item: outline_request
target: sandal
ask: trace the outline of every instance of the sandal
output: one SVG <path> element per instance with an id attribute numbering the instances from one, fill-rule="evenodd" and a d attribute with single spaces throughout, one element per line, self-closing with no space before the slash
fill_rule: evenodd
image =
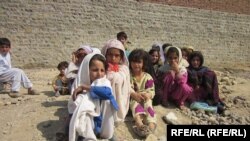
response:
<path id="1" fill-rule="evenodd" d="M 134 132 L 139 136 L 145 138 L 143 137 L 147 137 L 150 133 L 149 127 L 145 125 L 141 125 L 143 126 L 137 127 L 137 126 L 133 128 Z"/>
<path id="2" fill-rule="evenodd" d="M 28 95 L 39 95 L 39 92 L 37 90 L 33 89 L 32 89 L 28 91 Z"/>

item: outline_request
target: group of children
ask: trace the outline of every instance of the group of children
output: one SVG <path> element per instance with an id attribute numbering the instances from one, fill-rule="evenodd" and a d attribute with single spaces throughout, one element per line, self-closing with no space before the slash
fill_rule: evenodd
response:
<path id="1" fill-rule="evenodd" d="M 61 72 L 56 78 L 53 84 L 60 84 L 60 85 L 64 84 L 64 86 L 53 85 L 55 93 L 62 93 L 60 89 L 56 89 L 61 87 L 65 88 L 68 86 L 71 96 L 68 105 L 69 117 L 66 124 L 66 132 L 68 135 L 69 140 L 75 140 L 76 138 L 80 140 L 96 140 L 96 138 L 110 139 L 114 139 L 114 128 L 118 126 L 120 122 L 124 122 L 130 109 L 135 120 L 135 125 L 133 128 L 136 134 L 142 137 L 145 137 L 156 130 L 156 114 L 153 108 L 152 101 L 155 94 L 155 89 L 154 80 L 150 73 L 150 61 L 149 54 L 142 49 L 137 49 L 130 52 L 124 48 L 124 42 L 119 41 L 118 39 L 127 40 L 127 35 L 123 32 L 117 34 L 117 39 L 113 39 L 107 41 L 101 50 L 90 48 L 83 48 L 83 52 L 87 53 L 83 57 L 82 61 L 78 67 L 74 77 L 74 81 L 69 86 L 63 83 L 65 78 L 69 80 L 68 74 L 70 69 L 66 67 L 60 67 L 63 62 L 59 63 L 58 68 Z M 55 82 L 61 80 L 60 83 Z M 61 70 L 65 69 L 65 71 L 61 71 Z"/>
<path id="2" fill-rule="evenodd" d="M 62 94 L 71 94 L 68 104 L 69 117 L 66 123 L 66 132 L 70 141 L 81 140 L 95 140 L 98 138 L 115 140 L 114 134 L 115 124 L 119 126 L 119 122 L 124 122 L 127 115 L 130 109 L 135 122 L 134 132 L 141 137 L 145 137 L 150 134 L 155 132 L 157 126 L 156 113 L 153 106 L 160 104 L 166 107 L 172 102 L 181 109 L 185 109 L 187 103 L 190 104 L 190 108 L 209 110 L 214 109 L 218 112 L 222 112 L 224 104 L 219 97 L 218 84 L 216 74 L 208 68 L 203 66 L 204 60 L 203 56 L 200 51 L 196 51 L 192 48 L 179 48 L 167 43 L 162 45 L 157 44 L 153 45 L 151 50 L 148 52 L 142 49 L 135 49 L 130 52 L 126 46 L 127 36 L 125 32 L 121 32 L 117 34 L 117 39 L 108 40 L 100 50 L 87 45 L 79 47 L 72 55 L 72 61 L 69 63 L 65 61 L 60 62 L 57 67 L 60 72 L 55 78 L 52 85 L 55 91 L 55 96 L 59 96 Z M 3 78 L 8 76 L 5 70 L 10 69 L 7 50 L 11 47 L 6 46 L 1 39 L 0 44 L 1 57 L 0 60 L 0 83 Z M 19 81 L 30 82 L 22 72 Z M 32 86 L 29 82 L 25 87 L 32 91 Z"/>
<path id="3" fill-rule="evenodd" d="M 186 109 L 186 105 L 195 110 L 200 109 L 211 112 L 218 113 L 222 113 L 224 110 L 224 105 L 223 101 L 219 97 L 219 91 L 217 77 L 214 71 L 213 71 L 207 67 L 203 66 L 204 60 L 203 54 L 199 51 L 195 51 L 193 47 L 191 46 L 181 48 L 175 47 L 170 44 L 164 44 L 162 49 L 164 53 L 165 62 L 163 63 L 160 58 L 161 55 L 159 47 L 152 46 L 152 49 L 149 51 L 156 76 L 155 82 L 156 86 L 156 95 L 153 102 L 155 105 L 160 104 L 166 107 L 170 106 L 169 105 L 169 101 L 173 103 L 181 109 Z M 165 49 L 164 45 L 167 46 Z"/>

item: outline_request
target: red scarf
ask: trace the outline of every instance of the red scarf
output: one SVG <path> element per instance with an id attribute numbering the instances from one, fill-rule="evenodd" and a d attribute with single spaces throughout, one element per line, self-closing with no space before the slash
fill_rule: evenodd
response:
<path id="1" fill-rule="evenodd" d="M 114 64 L 108 63 L 109 65 L 109 67 L 108 67 L 110 71 L 118 72 L 119 70 L 119 65 L 118 64 Z"/>

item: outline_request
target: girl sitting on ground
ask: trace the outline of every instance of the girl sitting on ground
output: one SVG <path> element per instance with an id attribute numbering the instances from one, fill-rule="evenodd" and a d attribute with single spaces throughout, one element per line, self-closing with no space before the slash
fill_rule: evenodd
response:
<path id="1" fill-rule="evenodd" d="M 202 53 L 198 51 L 194 51 L 194 52 L 190 54 L 189 59 L 188 76 L 188 82 L 193 89 L 192 94 L 188 98 L 191 103 L 191 108 L 202 108 L 206 110 L 213 110 L 214 108 L 214 112 L 222 113 L 224 110 L 224 104 L 220 98 L 219 95 L 219 89 L 218 84 L 217 77 L 214 71 L 213 71 L 207 67 L 203 66 L 204 60 Z M 202 104 L 198 104 L 193 102 L 205 102 Z M 216 107 L 208 107 L 210 106 L 218 106 Z"/>
<path id="2" fill-rule="evenodd" d="M 150 133 L 154 133 L 154 132 L 156 128 L 156 114 L 154 108 L 153 110 L 152 101 L 153 97 L 154 99 L 155 93 L 154 80 L 150 74 L 149 65 L 150 67 L 149 55 L 147 52 L 141 49 L 135 49 L 130 53 L 129 57 L 129 61 L 130 65 L 129 66 L 131 74 L 131 85 L 134 91 L 131 95 L 130 108 L 132 112 L 133 118 L 134 118 L 136 127 L 134 128 L 135 132 L 136 133 L 140 136 L 144 137 L 148 135 Z"/>
<path id="3" fill-rule="evenodd" d="M 154 48 L 152 48 L 152 50 L 151 48 L 149 52 L 150 58 L 150 60 L 153 66 L 155 74 L 159 73 L 158 72 L 158 69 L 163 65 L 163 61 L 162 63 L 160 56 L 160 51 L 158 49 Z"/>
<path id="4" fill-rule="evenodd" d="M 188 76 L 185 64 L 183 58 L 182 60 L 182 55 L 181 50 L 177 47 L 170 46 L 165 49 L 165 51 L 166 63 L 160 68 L 159 69 L 159 73 L 161 73 L 157 76 L 163 76 L 163 78 L 158 77 L 158 81 L 162 83 L 163 85 L 161 89 L 161 104 L 164 106 L 168 106 L 169 102 L 170 101 L 174 102 L 180 109 L 184 109 L 185 107 L 184 105 L 186 100 L 191 93 L 192 92 L 192 88 L 187 84 L 187 80 Z"/>
<path id="5" fill-rule="evenodd" d="M 124 121 L 129 109 L 130 89 L 131 91 L 130 82 L 130 75 L 128 66 L 128 62 L 123 44 L 118 40 L 116 39 L 112 39 L 108 41 L 102 49 L 102 53 L 106 58 L 108 65 L 107 77 L 111 82 L 112 87 L 114 96 L 119 106 L 119 110 L 118 111 L 115 115 L 115 119 L 116 123 Z"/>

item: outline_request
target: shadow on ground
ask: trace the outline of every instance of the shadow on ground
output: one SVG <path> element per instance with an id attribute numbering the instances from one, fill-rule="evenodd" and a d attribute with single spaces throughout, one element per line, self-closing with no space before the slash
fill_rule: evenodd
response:
<path id="1" fill-rule="evenodd" d="M 42 106 L 47 107 L 53 107 L 57 108 L 56 112 L 53 114 L 60 120 L 53 120 L 49 119 L 46 121 L 41 122 L 37 125 L 37 129 L 41 131 L 43 137 L 46 138 L 47 141 L 60 141 L 56 139 L 56 133 L 63 133 L 65 132 L 66 120 L 68 116 L 67 106 L 68 102 L 68 100 L 62 100 L 61 102 L 59 98 L 57 101 L 56 97 L 54 100 L 53 98 L 49 100 L 42 103 Z M 44 91 L 46 92 L 42 92 L 49 97 L 53 97 L 51 95 L 52 91 Z"/>

